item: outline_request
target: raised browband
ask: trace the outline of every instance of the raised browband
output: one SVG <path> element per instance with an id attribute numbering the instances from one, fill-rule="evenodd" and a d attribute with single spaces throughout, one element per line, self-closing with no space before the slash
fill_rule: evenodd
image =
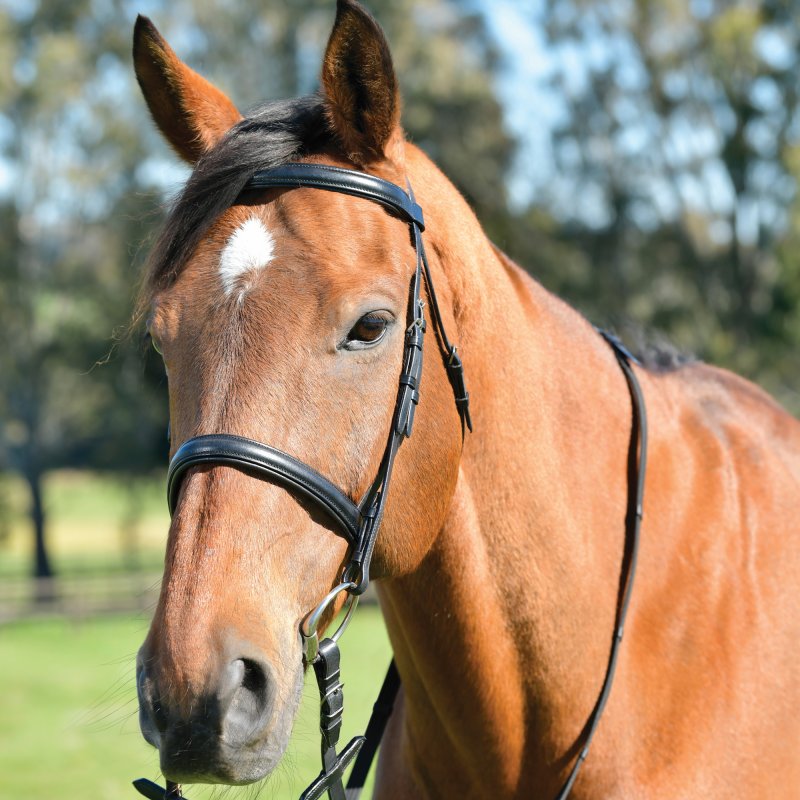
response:
<path id="1" fill-rule="evenodd" d="M 167 483 L 169 510 L 172 515 L 176 507 L 183 476 L 190 468 L 200 465 L 228 465 L 266 478 L 300 494 L 320 505 L 337 525 L 337 532 L 352 545 L 357 541 L 361 517 L 358 506 L 330 481 L 312 468 L 290 455 L 274 447 L 243 437 L 226 434 L 212 434 L 195 437 L 186 441 L 176 452 L 169 465 Z"/>

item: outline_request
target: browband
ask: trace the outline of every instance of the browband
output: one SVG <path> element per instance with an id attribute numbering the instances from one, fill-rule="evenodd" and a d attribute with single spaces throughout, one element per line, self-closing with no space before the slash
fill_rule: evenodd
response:
<path id="1" fill-rule="evenodd" d="M 305 187 L 318 188 L 364 198 L 378 202 L 394 210 L 408 222 L 417 226 L 421 232 L 425 229 L 423 213 L 421 207 L 401 188 L 387 181 L 368 174 L 337 167 L 307 163 L 291 163 L 255 173 L 246 186 L 247 189 L 286 188 L 298 188 Z"/>

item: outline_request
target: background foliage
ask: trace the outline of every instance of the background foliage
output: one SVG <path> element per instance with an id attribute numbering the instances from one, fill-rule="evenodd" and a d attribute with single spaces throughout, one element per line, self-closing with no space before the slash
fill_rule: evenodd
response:
<path id="1" fill-rule="evenodd" d="M 547 286 L 563 295 L 598 323 L 658 331 L 702 358 L 726 365 L 760 382 L 796 413 L 799 409 L 797 356 L 800 339 L 800 115 L 798 111 L 799 29 L 795 3 L 742 0 L 497 0 L 369 0 L 391 42 L 405 98 L 404 122 L 410 137 L 433 156 L 476 208 L 490 236 Z M 130 35 L 136 11 L 150 14 L 181 56 L 227 91 L 240 106 L 315 91 L 320 58 L 333 17 L 333 0 L 234 2 L 230 0 L 0 0 L 0 376 L 0 469 L 24 478 L 30 503 L 37 575 L 49 574 L 42 478 L 53 469 L 67 467 L 117 472 L 130 485 L 164 463 L 166 419 L 165 383 L 158 360 L 146 355 L 138 332 L 125 334 L 139 268 L 166 201 L 187 173 L 154 132 L 131 72 Z M 495 23 L 509 17 L 536 38 L 538 53 L 526 52 Z M 526 85 L 519 66 L 534 56 L 544 65 Z M 527 173 L 532 176 L 522 192 L 510 190 Z"/>

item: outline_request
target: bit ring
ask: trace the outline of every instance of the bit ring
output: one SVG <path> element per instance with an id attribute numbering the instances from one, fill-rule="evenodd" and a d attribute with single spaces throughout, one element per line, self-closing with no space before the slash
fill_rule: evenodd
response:
<path id="1" fill-rule="evenodd" d="M 320 603 L 302 622 L 300 627 L 303 649 L 303 658 L 307 664 L 313 663 L 317 657 L 319 645 L 319 634 L 317 629 L 321 618 L 326 610 L 339 594 L 344 591 L 351 592 L 358 587 L 353 581 L 345 581 L 332 589 L 323 599 Z M 329 638 L 337 642 L 349 624 L 358 602 L 358 595 L 351 593 L 345 616 L 338 628 Z"/>

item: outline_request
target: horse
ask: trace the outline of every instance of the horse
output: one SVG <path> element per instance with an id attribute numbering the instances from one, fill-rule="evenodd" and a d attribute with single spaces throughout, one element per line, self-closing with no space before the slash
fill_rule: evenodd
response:
<path id="1" fill-rule="evenodd" d="M 400 120 L 400 95 L 389 47 L 377 22 L 356 0 L 339 0 L 316 96 L 263 105 L 244 118 L 229 98 L 181 61 L 147 18 L 136 21 L 133 52 L 136 75 L 156 126 L 193 170 L 154 247 L 139 305 L 168 374 L 172 453 L 191 438 L 220 432 L 271 444 L 338 484 L 350 499 L 363 497 L 380 466 L 393 417 L 415 267 L 415 238 L 391 207 L 311 186 L 246 188 L 255 172 L 298 164 L 362 173 L 412 191 L 424 214 L 428 264 L 442 323 L 455 337 L 467 373 L 474 431 L 466 431 L 446 359 L 428 356 L 420 383 L 413 434 L 398 452 L 372 560 L 373 578 L 402 685 L 381 746 L 375 792 L 377 798 L 552 798 L 571 772 L 608 669 L 626 551 L 634 410 L 619 355 L 578 312 L 548 292 L 489 241 L 466 201 L 423 152 L 405 139 Z M 650 436 L 638 568 L 613 686 L 591 750 L 571 791 L 574 798 L 800 797 L 800 530 L 800 424 L 759 388 L 722 369 L 693 361 L 669 370 L 632 363 L 647 409 Z M 141 729 L 171 781 L 246 784 L 269 775 L 285 751 L 303 682 L 301 624 L 341 579 L 349 549 L 329 515 L 296 491 L 227 463 L 199 463 L 187 470 L 175 499 L 160 597 L 137 663 Z"/>

